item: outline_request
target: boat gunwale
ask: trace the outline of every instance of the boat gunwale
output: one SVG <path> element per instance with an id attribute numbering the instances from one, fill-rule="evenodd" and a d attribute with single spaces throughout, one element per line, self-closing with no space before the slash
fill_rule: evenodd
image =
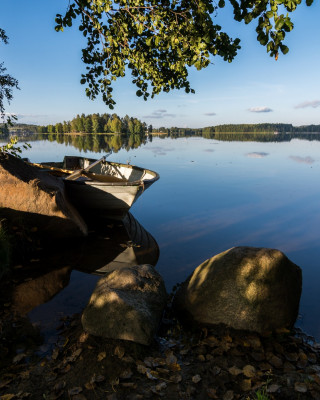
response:
<path id="1" fill-rule="evenodd" d="M 105 163 L 111 165 L 119 166 L 131 169 L 138 170 L 155 176 L 150 179 L 142 179 L 129 182 L 130 181 L 112 182 L 102 182 L 94 180 L 81 180 L 83 181 L 75 180 L 67 180 L 65 176 L 61 178 L 65 183 L 70 184 L 82 185 L 99 186 L 144 186 L 153 184 L 155 181 L 159 180 L 160 176 L 157 172 L 137 166 L 129 164 L 119 163 L 105 160 L 105 161 L 101 160 L 101 163 Z M 50 167 L 51 164 L 41 163 L 41 167 Z M 59 169 L 67 171 L 66 169 L 62 168 L 57 168 Z M 92 159 L 87 159 L 89 160 L 96 161 Z M 103 175 L 102 173 L 97 175 Z"/>
<path id="2" fill-rule="evenodd" d="M 143 171 L 152 175 L 156 175 L 150 179 L 142 179 L 129 182 L 130 181 L 116 182 L 101 182 L 93 180 L 82 181 L 72 180 L 67 180 L 63 177 L 62 179 L 69 184 L 80 184 L 96 186 L 139 186 L 148 185 L 153 183 L 158 180 L 159 180 L 160 176 L 157 172 L 137 166 L 133 165 L 114 162 L 105 160 L 101 162 L 111 165 L 115 165 L 133 169 Z M 102 173 L 97 175 L 103 175 Z"/>

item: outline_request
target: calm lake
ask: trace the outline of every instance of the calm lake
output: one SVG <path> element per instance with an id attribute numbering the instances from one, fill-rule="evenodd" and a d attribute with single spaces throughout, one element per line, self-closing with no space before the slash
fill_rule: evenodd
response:
<path id="1" fill-rule="evenodd" d="M 246 136 L 246 141 L 231 141 L 193 137 L 154 137 L 150 140 L 132 140 L 123 149 L 114 137 L 114 152 L 107 158 L 112 161 L 134 164 L 157 171 L 160 175 L 160 180 L 144 193 L 131 210 L 136 219 L 155 239 L 160 249 L 160 256 L 156 267 L 165 280 L 168 291 L 177 283 L 183 281 L 200 263 L 216 254 L 232 247 L 239 245 L 278 248 L 303 269 L 303 291 L 300 306 L 300 314 L 296 325 L 320 341 L 320 293 L 319 289 L 320 271 L 320 137 L 315 135 L 306 139 L 288 137 L 285 141 L 281 141 L 274 135 L 265 142 L 257 141 Z M 33 309 L 29 314 L 31 321 L 39 323 L 44 332 L 48 332 L 56 326 L 61 316 L 81 311 L 86 304 L 98 278 L 97 276 L 72 270 L 69 285 L 48 302 Z M 111 145 L 106 146 L 101 150 L 103 139 L 97 138 L 81 139 L 83 145 L 75 147 L 70 139 L 63 142 L 40 140 L 31 142 L 32 148 L 22 154 L 33 162 L 56 161 L 63 159 L 64 155 L 82 155 L 99 159 Z"/>

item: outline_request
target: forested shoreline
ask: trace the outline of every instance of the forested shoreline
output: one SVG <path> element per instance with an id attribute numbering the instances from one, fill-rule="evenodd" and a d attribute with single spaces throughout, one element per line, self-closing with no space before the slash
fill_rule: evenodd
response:
<path id="1" fill-rule="evenodd" d="M 211 134 L 226 134 L 230 135 L 235 134 L 291 134 L 298 133 L 302 134 L 315 133 L 320 133 L 320 125 L 311 125 L 293 126 L 292 124 L 274 123 L 248 124 L 226 124 L 201 128 L 184 128 L 174 127 L 168 128 L 163 126 L 158 128 L 154 128 L 141 120 L 128 116 L 120 117 L 116 114 L 84 114 L 78 115 L 70 121 L 65 121 L 54 124 L 44 125 L 24 124 L 16 123 L 6 129 L 2 129 L 2 135 L 7 136 L 11 134 L 19 135 L 36 133 L 47 134 L 66 134 L 70 133 L 79 134 L 107 134 L 142 135 L 154 133 L 173 135 L 184 135 L 188 136 L 197 135 L 207 136 Z"/>

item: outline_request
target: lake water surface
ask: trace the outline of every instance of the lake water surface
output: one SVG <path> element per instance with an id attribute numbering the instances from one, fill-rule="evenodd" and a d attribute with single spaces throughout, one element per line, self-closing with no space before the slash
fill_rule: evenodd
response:
<path id="1" fill-rule="evenodd" d="M 157 171 L 160 175 L 160 180 L 144 193 L 132 208 L 132 213 L 142 226 L 154 236 L 160 248 L 160 256 L 156 268 L 164 278 L 168 291 L 175 284 L 184 280 L 200 263 L 218 253 L 235 246 L 250 246 L 278 248 L 303 269 L 303 289 L 297 325 L 320 341 L 320 292 L 319 288 L 320 270 L 320 184 L 320 140 L 292 139 L 286 142 L 224 141 L 199 137 L 165 138 L 155 137 L 136 149 L 122 149 L 108 157 L 109 161 L 128 162 Z M 49 327 L 62 315 L 82 311 L 97 281 L 97 277 L 73 270 L 69 285 L 49 302 L 34 309 L 29 315 L 33 322 L 41 319 L 41 325 Z M 89 157 L 98 158 L 103 154 L 88 151 L 84 153 L 72 146 L 48 141 L 34 141 L 31 149 L 24 153 L 32 162 L 59 161 L 66 155 L 82 154 Z"/>

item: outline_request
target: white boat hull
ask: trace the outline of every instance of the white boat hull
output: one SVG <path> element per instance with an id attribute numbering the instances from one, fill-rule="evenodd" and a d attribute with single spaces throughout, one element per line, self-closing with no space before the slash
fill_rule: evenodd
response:
<path id="1" fill-rule="evenodd" d="M 64 163 L 47 163 L 41 167 L 50 167 L 57 171 L 64 171 L 64 181 L 67 195 L 73 205 L 83 213 L 102 215 L 111 218 L 120 219 L 124 217 L 134 203 L 146 189 L 159 179 L 159 175 L 153 171 L 130 165 L 111 162 L 102 159 L 98 161 L 79 157 L 65 157 Z M 70 172 L 73 171 L 86 171 L 83 175 Z M 73 175 L 77 176 L 75 180 L 71 179 Z"/>

